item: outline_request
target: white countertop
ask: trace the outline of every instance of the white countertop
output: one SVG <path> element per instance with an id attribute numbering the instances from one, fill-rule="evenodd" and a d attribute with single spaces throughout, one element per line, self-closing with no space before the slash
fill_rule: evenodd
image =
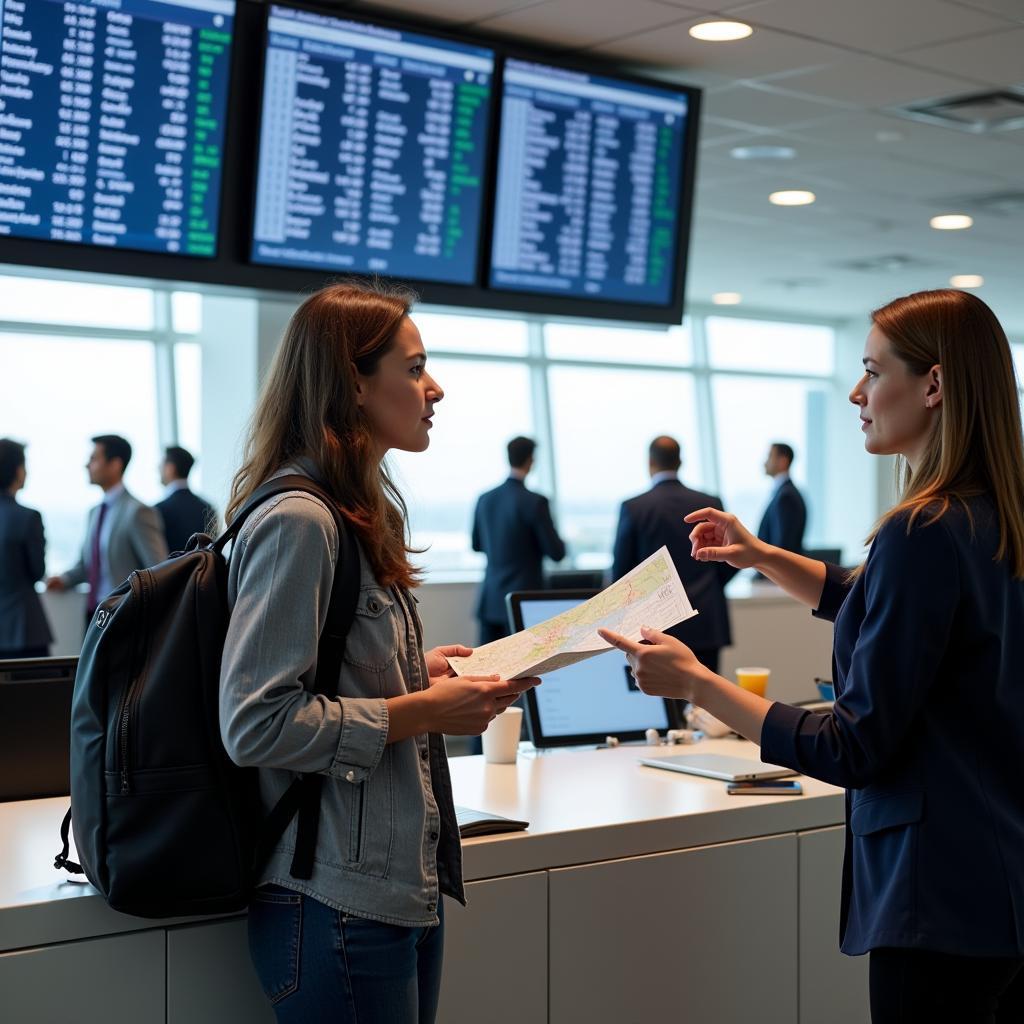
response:
<path id="1" fill-rule="evenodd" d="M 656 753 L 717 752 L 758 759 L 756 746 L 734 738 L 672 748 L 633 746 L 593 750 L 564 750 L 521 755 L 516 765 L 485 764 L 481 755 L 450 760 L 456 804 L 531 822 L 528 832 L 470 839 L 464 842 L 465 878 L 469 881 L 842 824 L 844 813 L 842 790 L 804 777 L 804 796 L 729 797 L 723 782 L 641 766 L 638 758 Z M 91 886 L 69 881 L 51 865 L 60 847 L 59 826 L 68 805 L 67 797 L 0 804 L 0 951 L 154 926 L 155 922 L 126 916 L 110 910 Z"/>

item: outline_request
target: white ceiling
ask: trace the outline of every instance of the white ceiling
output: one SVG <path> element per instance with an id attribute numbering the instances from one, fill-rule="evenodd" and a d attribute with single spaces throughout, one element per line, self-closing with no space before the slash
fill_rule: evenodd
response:
<path id="1" fill-rule="evenodd" d="M 1021 286 L 1024 209 L 1002 214 L 970 209 L 971 197 L 1024 191 L 1024 130 L 985 137 L 899 118 L 889 108 L 1003 87 L 1024 89 L 1024 0 L 758 0 L 724 4 L 702 0 L 336 0 L 339 8 L 414 16 L 417 20 L 473 29 L 474 34 L 508 37 L 618 62 L 624 69 L 700 86 L 706 89 L 688 283 L 690 301 L 705 302 L 716 291 L 740 291 L 748 308 L 858 318 L 888 298 L 915 289 L 945 286 L 953 273 L 983 274 L 986 283 L 979 293 L 1018 335 L 1024 335 L 1024 290 Z M 754 26 L 752 37 L 733 43 L 702 43 L 688 36 L 689 26 L 711 14 L 732 15 Z M 792 146 L 797 156 L 790 161 L 738 161 L 729 154 L 735 146 L 757 144 Z M 776 208 L 767 202 L 768 193 L 783 188 L 811 188 L 819 202 L 804 208 Z M 934 213 L 970 211 L 976 223 L 968 232 L 936 232 L 927 225 Z M 917 269 L 852 270 L 837 264 L 902 256 L 920 261 Z"/>

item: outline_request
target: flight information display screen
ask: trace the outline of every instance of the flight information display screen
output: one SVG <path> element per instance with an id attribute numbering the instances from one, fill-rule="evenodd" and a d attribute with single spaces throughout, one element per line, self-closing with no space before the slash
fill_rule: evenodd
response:
<path id="1" fill-rule="evenodd" d="M 662 88 L 510 59 L 504 69 L 490 286 L 497 289 L 666 306 L 672 303 L 684 187 L 682 175 L 689 103 L 685 94 Z"/>
<path id="2" fill-rule="evenodd" d="M 235 0 L 0 0 L 0 235 L 204 257 L 215 257 L 225 118 Z"/>
<path id="3" fill-rule="evenodd" d="M 252 258 L 257 263 L 338 271 L 377 272 L 391 276 L 464 284 L 476 283 L 482 191 L 494 65 L 493 50 L 280 6 L 271 6 L 269 14 Z"/>

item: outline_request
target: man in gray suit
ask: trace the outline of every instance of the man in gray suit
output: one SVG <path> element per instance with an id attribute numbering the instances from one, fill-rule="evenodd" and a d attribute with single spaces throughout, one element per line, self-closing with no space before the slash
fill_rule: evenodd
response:
<path id="1" fill-rule="evenodd" d="M 25 451 L 23 445 L 5 438 L 0 440 L 0 658 L 47 657 L 52 636 L 34 584 L 44 576 L 45 556 L 45 543 L 42 519 L 39 512 L 21 505 L 16 500 L 16 495 L 26 481 Z"/>
<path id="2" fill-rule="evenodd" d="M 104 493 L 103 501 L 90 511 L 85 541 L 78 564 L 59 576 L 47 580 L 47 589 L 61 591 L 84 582 L 90 583 L 85 616 L 88 624 L 99 603 L 135 569 L 151 566 L 165 559 L 168 553 L 159 512 L 142 503 L 128 492 L 123 483 L 123 475 L 133 453 L 129 442 L 119 435 L 100 435 L 92 438 L 94 447 L 87 465 L 90 483 L 101 487 Z"/>

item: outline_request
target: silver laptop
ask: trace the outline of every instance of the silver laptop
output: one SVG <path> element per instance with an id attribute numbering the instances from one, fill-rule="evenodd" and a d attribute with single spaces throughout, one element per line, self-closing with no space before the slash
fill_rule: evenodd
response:
<path id="1" fill-rule="evenodd" d="M 642 765 L 733 782 L 766 779 L 774 779 L 800 774 L 794 770 L 780 766 L 740 757 L 708 753 L 654 758 L 643 758 L 639 760 Z"/>

